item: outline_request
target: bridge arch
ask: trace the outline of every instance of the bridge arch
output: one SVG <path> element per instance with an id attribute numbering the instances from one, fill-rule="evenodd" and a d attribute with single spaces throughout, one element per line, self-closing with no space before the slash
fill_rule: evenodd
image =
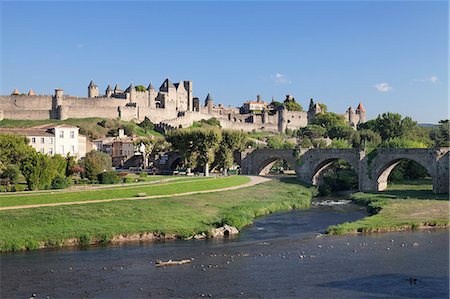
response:
<path id="1" fill-rule="evenodd" d="M 311 149 L 303 155 L 300 161 L 300 165 L 297 170 L 297 176 L 299 180 L 312 185 L 320 185 L 323 175 L 327 170 L 335 161 L 342 160 L 348 163 L 357 175 L 359 182 L 359 173 L 360 151 L 356 149 Z"/>
<path id="2" fill-rule="evenodd" d="M 372 169 L 369 173 L 373 183 L 373 189 L 376 191 L 381 191 L 386 190 L 389 176 L 398 164 L 408 160 L 413 161 L 420 165 L 425 169 L 432 180 L 434 190 L 437 183 L 437 164 L 436 166 L 437 160 L 435 153 L 435 149 L 378 149 L 375 154 L 375 158 L 369 162 L 369 169 Z"/>
<path id="3" fill-rule="evenodd" d="M 256 149 L 252 151 L 245 153 L 243 158 L 241 160 L 241 172 L 244 174 L 253 175 L 266 174 L 272 167 L 277 160 L 283 160 L 287 162 L 294 170 L 296 169 L 297 161 L 296 151 L 292 149 Z"/>
<path id="4" fill-rule="evenodd" d="M 357 178 L 358 176 L 358 166 L 352 164 L 344 159 L 338 158 L 331 158 L 333 159 L 328 159 L 324 160 L 318 164 L 315 168 L 312 173 L 311 182 L 311 184 L 316 186 L 320 185 L 323 181 L 323 177 L 324 175 L 336 161 L 343 161 L 350 165 L 352 170 L 355 172 Z"/>

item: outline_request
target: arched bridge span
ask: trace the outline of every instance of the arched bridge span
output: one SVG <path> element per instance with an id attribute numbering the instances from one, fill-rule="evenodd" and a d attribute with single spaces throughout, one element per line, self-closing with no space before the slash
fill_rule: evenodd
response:
<path id="1" fill-rule="evenodd" d="M 314 185 L 318 184 L 322 175 L 329 166 L 336 160 L 343 160 L 349 163 L 358 176 L 358 188 L 362 191 L 381 191 L 385 189 L 387 185 L 387 178 L 396 165 L 403 160 L 411 160 L 417 162 L 425 168 L 432 179 L 433 185 L 433 191 L 436 193 L 449 193 L 449 148 L 412 149 L 380 148 L 366 155 L 365 151 L 357 149 L 308 149 L 294 150 L 282 149 L 278 150 L 274 149 L 258 149 L 242 152 L 240 164 L 242 174 L 255 175 L 259 175 L 275 161 L 281 159 L 287 161 L 295 170 L 299 181 Z"/>

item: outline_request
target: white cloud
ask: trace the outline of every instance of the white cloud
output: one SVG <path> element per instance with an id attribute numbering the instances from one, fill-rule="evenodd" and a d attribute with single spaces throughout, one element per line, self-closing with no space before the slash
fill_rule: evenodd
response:
<path id="1" fill-rule="evenodd" d="M 384 82 L 383 83 L 375 84 L 374 87 L 380 92 L 388 92 L 392 90 L 393 88 L 388 83 Z"/>
<path id="2" fill-rule="evenodd" d="M 275 83 L 280 84 L 290 84 L 291 82 L 287 76 L 283 74 L 279 73 L 275 73 L 277 74 L 271 76 Z"/>
<path id="3" fill-rule="evenodd" d="M 436 83 L 438 81 L 438 77 L 434 75 L 430 77 L 429 80 L 431 83 Z"/>
<path id="4" fill-rule="evenodd" d="M 414 82 L 426 82 L 433 83 L 433 84 L 439 81 L 438 77 L 435 75 L 433 75 L 427 78 L 419 79 L 415 79 Z"/>

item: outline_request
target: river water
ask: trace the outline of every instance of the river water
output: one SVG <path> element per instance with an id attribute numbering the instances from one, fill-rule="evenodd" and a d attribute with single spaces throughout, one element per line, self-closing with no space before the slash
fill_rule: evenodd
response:
<path id="1" fill-rule="evenodd" d="M 183 297 L 296 298 L 449 298 L 449 273 L 448 230 L 424 231 L 347 236 L 324 236 L 320 234 L 330 225 L 358 219 L 366 215 L 364 208 L 347 203 L 322 206 L 319 201 L 307 210 L 273 214 L 259 219 L 236 237 L 224 240 L 209 240 L 171 241 L 152 243 L 128 243 L 103 247 L 92 247 L 85 249 L 71 248 L 2 254 L 1 259 L 1 298 L 28 298 L 35 294 L 37 298 L 108 298 Z M 194 258 L 191 264 L 161 268 L 154 265 L 155 260 L 182 259 Z"/>

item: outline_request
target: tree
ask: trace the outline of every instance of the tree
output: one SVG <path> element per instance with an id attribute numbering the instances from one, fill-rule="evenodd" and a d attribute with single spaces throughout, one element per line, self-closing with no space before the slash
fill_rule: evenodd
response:
<path id="1" fill-rule="evenodd" d="M 324 127 L 317 125 L 308 125 L 308 126 L 301 128 L 298 131 L 298 136 L 304 138 L 304 137 L 308 137 L 310 139 L 314 139 L 324 137 L 326 136 L 326 130 Z"/>
<path id="2" fill-rule="evenodd" d="M 449 147 L 450 145 L 449 125 L 450 125 L 448 118 L 447 120 L 443 120 L 439 121 L 439 125 L 432 130 L 430 134 L 430 138 L 431 138 L 435 147 Z"/>
<path id="3" fill-rule="evenodd" d="M 282 103 L 278 101 L 273 100 L 271 103 L 271 104 L 276 112 L 276 109 L 277 111 L 279 107 L 283 106 L 283 103 Z"/>
<path id="4" fill-rule="evenodd" d="M 291 149 L 295 148 L 295 144 L 291 142 L 287 141 L 285 141 L 283 137 L 280 135 L 273 135 L 275 136 L 270 136 L 267 140 L 267 145 L 269 148 L 276 149 Z"/>
<path id="5" fill-rule="evenodd" d="M 137 85 L 135 88 L 136 91 L 141 92 L 145 92 L 146 90 L 145 86 L 141 85 Z"/>
<path id="6" fill-rule="evenodd" d="M 397 138 L 392 138 L 384 141 L 381 143 L 381 147 L 392 148 L 426 148 L 427 146 L 421 142 L 407 139 L 406 138 L 396 137 Z"/>
<path id="7" fill-rule="evenodd" d="M 354 148 L 363 148 L 365 147 L 370 148 L 374 148 L 378 147 L 382 140 L 380 134 L 369 129 L 360 129 L 353 134 L 352 139 L 352 144 Z"/>
<path id="8" fill-rule="evenodd" d="M 209 176 L 209 167 L 214 161 L 216 151 L 219 146 L 222 137 L 219 130 L 215 129 L 204 129 L 200 130 L 194 130 L 194 139 L 196 152 L 198 153 L 198 160 L 200 165 L 204 166 L 204 170 L 205 176 Z"/>
<path id="9" fill-rule="evenodd" d="M 20 173 L 19 167 L 16 166 L 18 165 L 11 164 L 9 165 L 7 165 L 5 170 L 0 174 L 0 178 L 4 180 L 7 184 L 15 184 L 19 181 L 18 180 Z"/>
<path id="10" fill-rule="evenodd" d="M 344 149 L 351 148 L 351 145 L 348 140 L 340 138 L 339 138 L 332 140 L 331 144 L 327 147 L 329 148 Z"/>
<path id="11" fill-rule="evenodd" d="M 224 173 L 226 174 L 228 169 L 233 165 L 234 161 L 234 155 L 233 157 L 235 151 L 242 151 L 246 147 L 247 139 L 247 134 L 241 131 L 229 130 L 222 130 L 222 137 L 219 148 L 218 148 L 216 156 L 220 166 L 224 169 Z"/>
<path id="12" fill-rule="evenodd" d="M 26 158 L 23 162 L 21 166 L 21 170 L 26 180 L 29 190 L 46 189 L 50 189 L 53 180 L 59 173 L 59 167 L 58 162 L 54 163 L 51 157 L 43 154 L 34 152 L 34 153 Z"/>
<path id="13" fill-rule="evenodd" d="M 351 140 L 351 139 L 354 133 L 355 135 L 355 130 L 351 127 L 347 125 L 338 125 L 340 126 L 335 126 L 330 128 L 328 131 L 328 137 L 332 138 L 333 139 L 338 138 L 340 139 Z"/>
<path id="14" fill-rule="evenodd" d="M 328 110 L 327 105 L 323 103 L 318 103 L 318 104 L 321 108 L 323 113 L 326 113 Z"/>
<path id="15" fill-rule="evenodd" d="M 96 181 L 99 174 L 105 171 L 109 171 L 112 167 L 112 161 L 110 156 L 102 152 L 98 151 L 92 151 L 87 153 L 83 161 L 83 165 L 85 170 L 85 174 L 88 179 L 92 181 Z"/>
<path id="16" fill-rule="evenodd" d="M 143 128 L 146 132 L 152 131 L 154 129 L 154 125 L 150 120 L 149 118 L 145 117 L 143 121 L 139 124 L 139 127 Z"/>
<path id="17" fill-rule="evenodd" d="M 0 134 L 0 164 L 7 165 L 11 164 L 20 165 L 23 160 L 31 154 L 35 153 L 35 149 L 28 145 L 28 139 L 24 136 L 8 134 Z"/>
<path id="18" fill-rule="evenodd" d="M 325 112 L 327 113 L 321 113 L 316 115 L 314 119 L 313 124 L 316 125 L 321 126 L 325 128 L 328 134 L 333 127 L 345 126 L 346 124 L 344 117 L 335 113 L 329 112 Z"/>
<path id="19" fill-rule="evenodd" d="M 185 165 L 189 168 L 195 168 L 197 163 L 197 155 L 192 133 L 194 130 L 190 131 L 185 129 L 176 130 L 170 131 L 166 137 L 166 139 L 171 145 L 172 149 L 178 152 L 182 157 Z"/>
<path id="20" fill-rule="evenodd" d="M 290 98 L 286 98 L 286 100 L 284 102 L 284 106 L 285 106 L 287 110 L 292 111 L 303 111 L 303 110 L 302 106 L 298 103 L 296 102 L 294 98 L 288 97 Z"/>
<path id="21" fill-rule="evenodd" d="M 359 126 L 360 129 L 369 129 L 376 132 L 380 134 L 383 141 L 388 139 L 400 137 L 404 136 L 412 129 L 418 124 L 409 117 L 405 117 L 403 118 L 400 114 L 388 112 L 378 116 L 376 119 L 370 120 L 364 123 Z"/>

